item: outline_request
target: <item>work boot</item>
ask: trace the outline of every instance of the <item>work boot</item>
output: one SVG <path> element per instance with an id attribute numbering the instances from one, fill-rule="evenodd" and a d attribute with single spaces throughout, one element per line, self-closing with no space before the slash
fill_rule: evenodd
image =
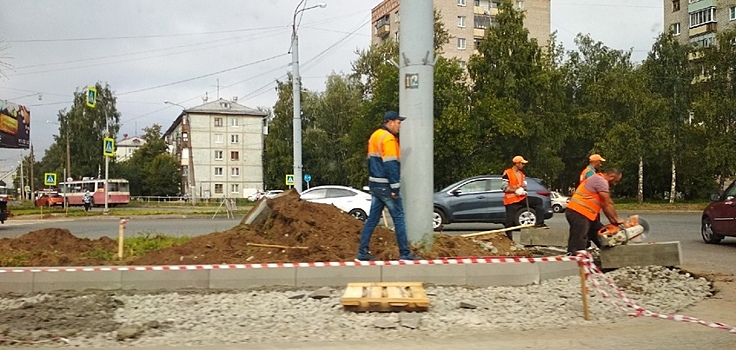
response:
<path id="1" fill-rule="evenodd" d="M 405 255 L 400 257 L 399 260 L 404 261 L 413 261 L 420 260 L 420 258 L 416 256 L 415 255 L 410 253 L 411 254 Z"/>
<path id="2" fill-rule="evenodd" d="M 355 262 L 368 261 L 375 261 L 376 259 L 370 254 L 358 254 L 354 260 Z"/>

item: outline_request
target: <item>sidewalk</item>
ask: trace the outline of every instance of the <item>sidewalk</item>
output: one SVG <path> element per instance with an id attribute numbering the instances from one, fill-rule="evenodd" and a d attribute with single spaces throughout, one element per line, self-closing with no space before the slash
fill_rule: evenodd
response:
<path id="1" fill-rule="evenodd" d="M 168 347 L 164 346 L 148 347 L 136 347 L 124 346 L 109 348 L 77 348 L 89 350 L 118 350 L 131 349 L 166 350 L 175 349 L 186 350 L 295 349 L 304 350 L 335 349 L 370 350 L 380 349 L 393 350 L 437 350 L 460 349 L 468 350 L 505 349 L 510 350 L 533 349 L 557 349 L 584 348 L 609 350 L 632 349 L 653 349 L 684 350 L 712 348 L 717 349 L 731 349 L 736 347 L 736 334 L 723 329 L 710 328 L 699 324 L 657 319 L 649 317 L 638 317 L 608 326 L 585 326 L 574 329 L 564 329 L 521 331 L 499 331 L 480 334 L 476 333 L 459 334 L 439 339 L 434 338 L 366 341 L 235 344 L 220 345 Z M 710 322 L 721 322 L 736 328 L 736 282 L 726 276 L 725 281 L 717 282 L 715 286 L 718 291 L 715 296 L 683 311 L 679 314 L 698 318 Z M 35 349 L 27 347 L 14 347 L 18 349 Z"/>

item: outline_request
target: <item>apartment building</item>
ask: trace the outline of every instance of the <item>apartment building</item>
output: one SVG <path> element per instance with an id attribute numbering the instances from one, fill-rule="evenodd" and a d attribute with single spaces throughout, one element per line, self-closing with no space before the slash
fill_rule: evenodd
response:
<path id="1" fill-rule="evenodd" d="M 698 47 L 707 47 L 715 44 L 715 38 L 718 31 L 726 28 L 736 22 L 736 0 L 664 0 L 664 28 L 669 30 L 677 37 L 679 42 L 684 45 L 688 44 L 692 44 Z"/>
<path id="2" fill-rule="evenodd" d="M 145 144 L 146 140 L 141 137 L 137 136 L 129 136 L 128 134 L 124 134 L 122 139 L 115 142 L 115 158 L 117 162 L 121 162 L 130 159 L 134 152 Z"/>
<path id="3" fill-rule="evenodd" d="M 443 56 L 450 58 L 458 58 L 462 65 L 468 62 L 469 58 L 477 52 L 477 48 L 484 36 L 485 30 L 494 24 L 501 0 L 433 0 L 435 10 L 440 12 L 443 23 L 450 36 L 450 42 L 443 46 Z M 529 30 L 530 38 L 535 38 L 541 46 L 547 46 L 551 29 L 550 20 L 550 0 L 515 0 L 514 3 L 517 8 L 525 12 L 525 27 Z M 373 27 L 372 44 L 379 44 L 390 39 L 399 41 L 399 31 L 400 17 L 399 12 L 400 0 L 385 0 L 372 9 L 372 19 Z"/>
<path id="4" fill-rule="evenodd" d="M 229 100 L 219 99 L 196 107 L 183 110 L 163 135 L 170 151 L 180 163 L 182 172 L 182 193 L 188 194 L 190 198 L 243 198 L 263 188 L 263 167 L 262 160 L 264 140 L 264 120 L 268 114 L 261 111 L 237 103 L 237 99 Z"/>

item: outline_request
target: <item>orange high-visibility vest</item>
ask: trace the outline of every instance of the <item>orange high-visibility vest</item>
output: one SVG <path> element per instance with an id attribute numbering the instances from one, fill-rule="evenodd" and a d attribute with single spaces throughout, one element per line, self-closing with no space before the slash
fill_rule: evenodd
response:
<path id="1" fill-rule="evenodd" d="M 593 166 L 589 165 L 582 170 L 579 179 L 579 183 L 581 183 L 591 175 L 588 174 L 592 173 L 593 175 L 597 173 L 597 172 Z"/>
<path id="2" fill-rule="evenodd" d="M 519 172 L 520 176 L 517 176 L 516 172 L 514 172 L 513 168 L 508 168 L 505 172 L 509 180 L 509 187 L 512 188 L 518 186 L 523 186 L 525 180 L 525 176 L 523 172 Z M 519 202 L 525 199 L 527 195 L 522 195 L 520 196 L 513 192 L 504 192 L 503 204 L 507 205 Z"/>
<path id="3" fill-rule="evenodd" d="M 585 188 L 585 184 L 589 178 L 583 181 L 577 188 L 575 192 L 569 201 L 567 209 L 572 210 L 581 214 L 593 222 L 597 217 L 602 208 L 602 201 L 599 193 L 594 193 L 589 191 Z M 598 173 L 593 176 L 604 176 Z"/>

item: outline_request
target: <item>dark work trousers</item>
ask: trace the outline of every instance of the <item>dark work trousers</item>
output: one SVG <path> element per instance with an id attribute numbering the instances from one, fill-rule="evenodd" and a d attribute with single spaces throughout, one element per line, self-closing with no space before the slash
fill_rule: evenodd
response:
<path id="1" fill-rule="evenodd" d="M 516 215 L 519 210 L 523 208 L 526 209 L 528 201 L 529 210 L 534 210 L 536 217 L 536 224 L 544 224 L 544 215 L 545 215 L 543 202 L 539 197 L 527 196 L 527 198 L 521 201 L 511 204 L 505 205 L 506 218 L 504 227 L 507 228 L 519 225 L 516 221 Z M 518 228 L 517 230 L 507 231 L 506 233 L 509 238 L 512 239 L 512 231 L 521 232 Z"/>
<path id="2" fill-rule="evenodd" d="M 568 208 L 565 212 L 566 218 L 570 227 L 569 232 L 568 245 L 567 252 L 574 256 L 578 250 L 585 250 L 588 245 L 588 241 L 591 241 L 600 247 L 600 242 L 597 233 L 599 229 L 603 227 L 600 220 L 590 220 L 582 214 Z"/>

